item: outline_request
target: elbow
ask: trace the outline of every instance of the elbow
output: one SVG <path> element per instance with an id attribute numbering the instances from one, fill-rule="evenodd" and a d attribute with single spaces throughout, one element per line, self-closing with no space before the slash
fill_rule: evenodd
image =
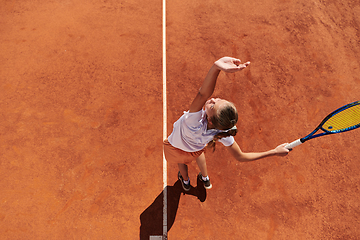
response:
<path id="1" fill-rule="evenodd" d="M 237 161 L 242 162 L 246 162 L 253 161 L 257 159 L 257 157 L 250 153 L 244 153 L 242 152 L 241 154 L 237 154 L 235 157 Z"/>
<path id="2" fill-rule="evenodd" d="M 212 94 L 213 93 L 206 93 L 206 92 L 201 89 L 203 88 L 200 88 L 198 92 L 198 94 L 199 98 L 203 100 L 203 101 L 208 99 Z"/>
<path id="3" fill-rule="evenodd" d="M 240 162 L 246 162 L 250 160 L 245 157 L 240 155 L 239 155 L 235 157 L 236 160 Z"/>

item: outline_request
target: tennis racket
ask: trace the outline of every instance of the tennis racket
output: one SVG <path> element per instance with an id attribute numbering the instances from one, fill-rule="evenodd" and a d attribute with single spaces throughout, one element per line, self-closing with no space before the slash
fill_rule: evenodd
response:
<path id="1" fill-rule="evenodd" d="M 360 101 L 357 101 L 346 105 L 336 110 L 331 113 L 326 117 L 324 119 L 315 130 L 305 137 L 294 141 L 284 147 L 289 150 L 303 143 L 308 140 L 318 137 L 326 135 L 344 132 L 352 130 L 360 127 Z M 324 131 L 317 134 L 315 133 L 320 130 Z"/>

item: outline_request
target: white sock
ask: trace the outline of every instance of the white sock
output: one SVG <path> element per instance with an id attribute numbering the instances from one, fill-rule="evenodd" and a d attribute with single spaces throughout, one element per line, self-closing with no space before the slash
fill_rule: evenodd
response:
<path id="1" fill-rule="evenodd" d="M 189 179 L 185 181 L 184 179 L 183 181 L 187 186 L 190 182 L 190 179 L 188 178 Z"/>
<path id="2" fill-rule="evenodd" d="M 202 180 L 204 181 L 208 181 L 209 179 L 209 177 L 207 175 L 206 177 L 202 176 Z"/>

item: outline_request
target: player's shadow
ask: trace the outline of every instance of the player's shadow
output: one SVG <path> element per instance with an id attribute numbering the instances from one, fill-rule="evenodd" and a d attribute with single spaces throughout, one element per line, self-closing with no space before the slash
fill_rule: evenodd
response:
<path id="1" fill-rule="evenodd" d="M 167 192 L 167 231 L 169 231 L 174 223 L 175 220 L 181 194 L 182 193 L 188 195 L 196 196 L 203 203 L 206 199 L 206 190 L 204 187 L 202 182 L 197 178 L 197 187 L 191 187 L 190 191 L 186 192 L 182 188 L 180 180 L 176 181 L 173 186 L 168 186 L 160 193 L 149 207 L 143 211 L 140 217 L 141 226 L 140 227 L 140 240 L 149 240 L 150 236 L 163 236 L 163 200 L 164 192 Z"/>

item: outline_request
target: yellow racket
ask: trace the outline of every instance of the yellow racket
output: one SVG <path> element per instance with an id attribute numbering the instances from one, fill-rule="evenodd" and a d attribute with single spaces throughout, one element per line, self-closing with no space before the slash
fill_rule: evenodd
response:
<path id="1" fill-rule="evenodd" d="M 294 141 L 291 143 L 285 146 L 287 149 L 291 149 L 303 143 L 308 140 L 318 137 L 326 135 L 344 132 L 352 130 L 360 127 L 360 101 L 357 101 L 346 105 L 334 111 L 327 116 L 319 125 L 315 130 L 305 137 Z M 314 135 L 318 130 L 324 131 L 315 135 Z"/>

